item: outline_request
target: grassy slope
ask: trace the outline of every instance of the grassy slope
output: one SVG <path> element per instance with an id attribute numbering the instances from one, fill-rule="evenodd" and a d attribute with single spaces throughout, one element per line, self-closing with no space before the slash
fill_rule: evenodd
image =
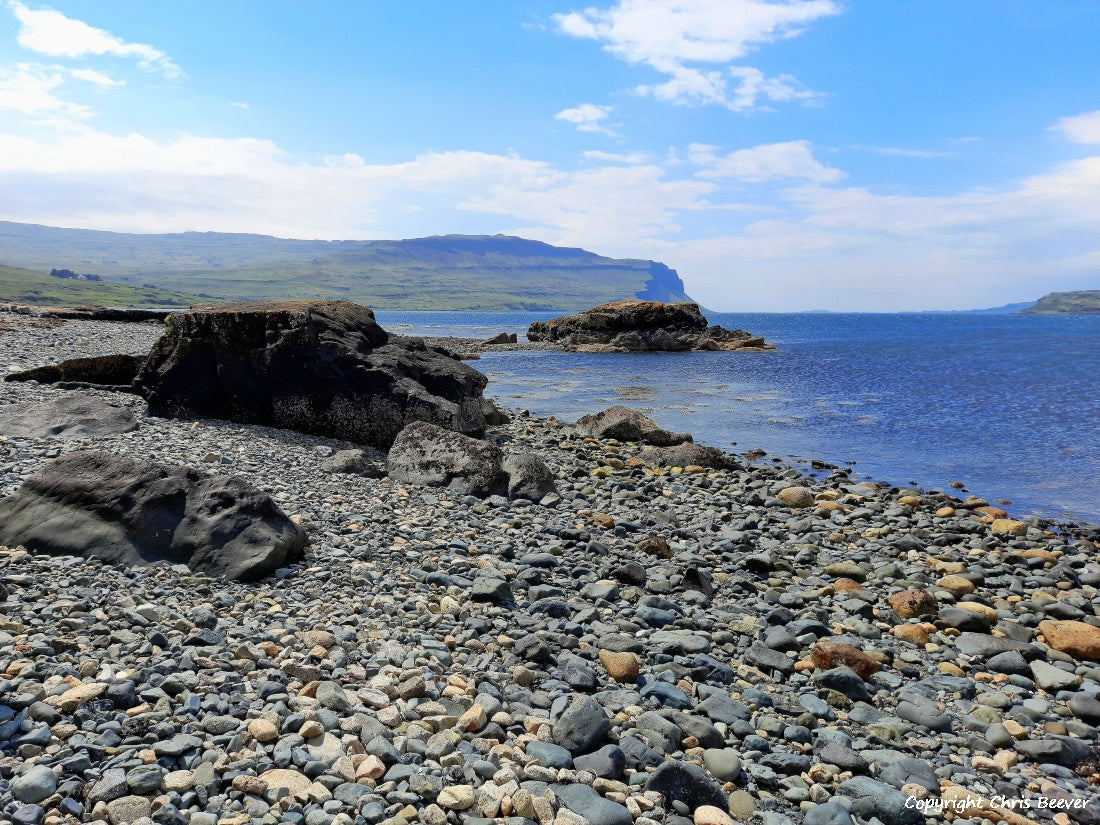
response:
<path id="1" fill-rule="evenodd" d="M 0 301 L 43 306 L 73 306 L 81 304 L 124 307 L 185 306 L 201 301 L 197 296 L 158 288 L 107 282 L 82 281 L 57 278 L 41 272 L 0 265 Z"/>
<path id="2" fill-rule="evenodd" d="M 446 236 L 400 241 L 294 241 L 254 235 L 187 233 L 172 235 L 136 235 L 61 229 L 0 222 L 0 256 L 21 265 L 48 269 L 56 267 L 94 273 L 128 285 L 153 284 L 160 288 L 214 300 L 340 298 L 382 309 L 576 310 L 607 301 L 640 296 L 663 300 L 688 300 L 674 271 L 649 261 L 608 259 L 589 252 L 501 236 Z"/>
<path id="3" fill-rule="evenodd" d="M 1100 290 L 1084 291 L 1051 293 L 1042 297 L 1032 306 L 1022 311 L 1028 314 L 1100 314 Z"/>

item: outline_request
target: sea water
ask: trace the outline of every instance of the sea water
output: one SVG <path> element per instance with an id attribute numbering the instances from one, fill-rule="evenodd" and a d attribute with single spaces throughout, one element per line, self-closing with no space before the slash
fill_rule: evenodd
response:
<path id="1" fill-rule="evenodd" d="M 852 469 L 852 478 L 946 490 L 954 480 L 988 501 L 1008 500 L 1007 510 L 1016 517 L 1035 515 L 1100 523 L 1100 316 L 1065 316 L 954 314 L 707 314 L 711 322 L 760 334 L 778 347 L 775 352 L 743 353 L 582 354 L 539 351 L 488 352 L 471 364 L 490 377 L 486 393 L 507 408 L 527 408 L 534 414 L 568 421 L 617 403 L 639 408 L 667 429 L 693 433 L 695 441 L 740 453 L 756 447 L 785 460 L 817 459 Z M 531 322 L 552 317 L 546 313 L 447 313 L 379 312 L 381 325 L 400 334 L 487 338 L 502 331 L 524 333 Z"/>

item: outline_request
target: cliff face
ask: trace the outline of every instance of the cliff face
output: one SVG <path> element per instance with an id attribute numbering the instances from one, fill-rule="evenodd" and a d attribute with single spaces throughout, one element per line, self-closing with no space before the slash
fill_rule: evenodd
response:
<path id="1" fill-rule="evenodd" d="M 661 262 L 649 261 L 649 277 L 643 290 L 637 293 L 635 297 L 641 300 L 674 303 L 693 302 L 691 298 L 687 296 L 685 286 L 677 272 Z"/>
<path id="2" fill-rule="evenodd" d="M 1060 292 L 1047 294 L 1041 298 L 1033 305 L 1021 312 L 1028 314 L 1070 314 L 1093 315 L 1100 314 L 1100 290 L 1090 290 L 1088 291 Z"/>

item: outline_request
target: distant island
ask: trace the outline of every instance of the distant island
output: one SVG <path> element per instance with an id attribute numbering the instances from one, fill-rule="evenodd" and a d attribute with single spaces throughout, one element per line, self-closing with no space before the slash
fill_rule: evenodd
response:
<path id="1" fill-rule="evenodd" d="M 1028 314 L 1069 314 L 1092 315 L 1100 314 L 1100 290 L 1091 290 L 1087 291 L 1057 292 L 1045 295 L 1032 305 L 1021 312 Z"/>
<path id="2" fill-rule="evenodd" d="M 259 235 L 218 233 L 132 234 L 0 222 L 0 300 L 35 305 L 93 303 L 105 306 L 181 306 L 212 301 L 341 299 L 383 310 L 575 311 L 616 300 L 635 299 L 674 303 L 691 301 L 676 270 L 653 260 L 607 258 L 582 249 L 558 247 L 517 237 L 448 235 L 406 240 L 346 241 L 291 240 Z M 51 272 L 94 272 L 100 281 L 52 276 Z"/>

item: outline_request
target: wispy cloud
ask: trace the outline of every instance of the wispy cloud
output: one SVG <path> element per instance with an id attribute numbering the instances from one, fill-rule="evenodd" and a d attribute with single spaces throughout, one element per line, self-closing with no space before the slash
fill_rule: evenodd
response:
<path id="1" fill-rule="evenodd" d="M 90 107 L 67 100 L 55 93 L 65 80 L 68 73 L 60 67 L 21 63 L 12 68 L 0 66 L 0 111 L 7 110 L 33 116 L 46 115 L 83 119 L 90 117 L 93 112 Z"/>
<path id="2" fill-rule="evenodd" d="M 589 150 L 582 153 L 582 157 L 589 160 L 629 164 L 633 165 L 650 162 L 651 158 L 649 153 L 641 151 L 621 153 L 609 152 L 598 150 Z"/>
<path id="3" fill-rule="evenodd" d="M 148 44 L 127 42 L 108 32 L 48 8 L 32 9 L 18 0 L 8 0 L 7 4 L 21 25 L 16 40 L 21 47 L 38 53 L 56 57 L 78 58 L 93 55 L 107 55 L 136 59 L 142 68 L 158 71 L 168 78 L 178 77 L 182 71 L 165 53 Z"/>
<path id="4" fill-rule="evenodd" d="M 720 104 L 735 110 L 751 109 L 763 99 L 778 102 L 815 99 L 819 94 L 802 88 L 790 74 L 769 78 L 753 67 L 730 65 L 759 46 L 798 35 L 814 20 L 841 12 L 840 4 L 831 0 L 789 0 L 780 3 L 757 0 L 620 0 L 608 9 L 593 8 L 553 16 L 559 31 L 566 35 L 603 42 L 605 50 L 630 63 L 647 65 L 668 77 L 663 83 L 640 85 L 635 91 L 671 102 Z"/>
<path id="5" fill-rule="evenodd" d="M 935 159 L 954 158 L 959 156 L 958 152 L 943 150 L 937 150 L 861 145 L 855 145 L 851 148 L 860 151 L 865 151 L 881 156 L 902 157 L 918 159 Z"/>
<path id="6" fill-rule="evenodd" d="M 717 154 L 717 147 L 695 143 L 689 147 L 689 159 L 702 169 L 696 175 L 704 179 L 732 179 L 749 183 L 758 183 L 780 179 L 794 179 L 825 183 L 840 181 L 845 175 L 841 170 L 821 164 L 814 156 L 809 141 L 789 141 L 736 150 L 723 155 Z"/>
<path id="7" fill-rule="evenodd" d="M 80 69 L 74 69 L 69 72 L 72 77 L 76 79 L 91 83 L 102 88 L 110 88 L 125 85 L 125 81 L 115 79 L 101 72 L 88 68 L 82 68 Z"/>
<path id="8" fill-rule="evenodd" d="M 251 107 L 249 103 L 241 101 L 231 101 L 230 106 L 244 110 L 249 110 Z"/>
<path id="9" fill-rule="evenodd" d="M 1070 141 L 1083 144 L 1100 144 L 1100 110 L 1060 119 L 1051 129 L 1061 132 Z"/>
<path id="10" fill-rule="evenodd" d="M 615 132 L 603 123 L 610 115 L 611 107 L 585 103 L 575 107 L 566 109 L 559 112 L 553 117 L 574 124 L 579 131 L 615 136 Z"/>

